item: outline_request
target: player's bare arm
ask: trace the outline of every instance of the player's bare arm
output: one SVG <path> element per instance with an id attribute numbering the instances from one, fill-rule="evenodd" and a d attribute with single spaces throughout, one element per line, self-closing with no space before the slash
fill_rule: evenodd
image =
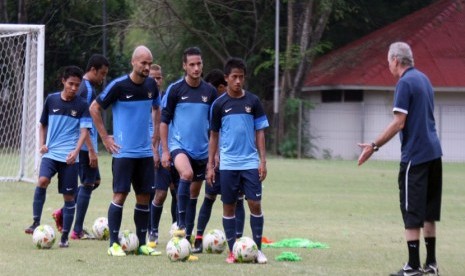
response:
<path id="1" fill-rule="evenodd" d="M 41 124 L 39 126 L 39 146 L 40 144 L 39 152 L 42 154 L 44 154 L 48 152 L 48 148 L 46 145 L 46 139 L 47 131 L 48 127 Z"/>
<path id="2" fill-rule="evenodd" d="M 164 168 L 169 169 L 170 165 L 170 155 L 168 147 L 168 126 L 166 123 L 162 122 L 161 121 L 159 129 L 160 133 L 160 140 L 162 147 L 162 151 L 161 164 Z"/>
<path id="3" fill-rule="evenodd" d="M 89 109 L 92 118 L 95 125 L 104 145 L 108 152 L 113 153 L 118 153 L 120 148 L 120 146 L 115 143 L 113 136 L 109 135 L 104 126 L 103 119 L 101 114 L 102 110 L 102 108 L 98 102 L 94 100 L 91 105 Z"/>
<path id="4" fill-rule="evenodd" d="M 400 131 L 404 128 L 405 122 L 408 115 L 400 112 L 395 112 L 394 117 L 390 124 L 386 128 L 375 140 L 373 143 L 378 147 L 380 147 L 385 144 L 390 140 Z M 359 143 L 358 146 L 363 150 L 359 157 L 358 162 L 359 167 L 370 158 L 375 151 L 372 143 Z"/>
<path id="5" fill-rule="evenodd" d="M 160 136 L 159 131 L 161 119 L 161 108 L 157 107 L 152 107 L 152 111 L 151 114 L 153 125 L 152 146 L 153 153 L 154 159 L 154 165 L 157 169 L 158 168 L 160 164 L 160 158 L 158 148 L 160 141 Z"/>
<path id="6" fill-rule="evenodd" d="M 256 142 L 257 148 L 259 155 L 260 161 L 258 169 L 259 173 L 260 181 L 264 181 L 267 175 L 266 160 L 265 136 L 265 133 L 263 129 L 256 131 Z"/>
<path id="7" fill-rule="evenodd" d="M 217 155 L 217 154 L 219 135 L 219 133 L 214 131 L 210 131 L 210 136 L 208 150 L 208 159 L 206 177 L 206 181 L 208 185 L 212 186 L 215 181 L 215 167 L 219 165 L 218 163 L 217 165 L 215 160 Z"/>
<path id="8" fill-rule="evenodd" d="M 74 164 L 76 160 L 79 155 L 80 150 L 84 143 L 87 138 L 88 138 L 89 134 L 89 129 L 85 128 L 81 128 L 80 131 L 80 135 L 75 149 L 69 153 L 66 159 L 66 163 L 69 164 Z"/>

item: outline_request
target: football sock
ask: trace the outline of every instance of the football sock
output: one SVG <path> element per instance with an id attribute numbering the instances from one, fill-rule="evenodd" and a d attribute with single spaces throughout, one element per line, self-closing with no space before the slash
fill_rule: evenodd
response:
<path id="1" fill-rule="evenodd" d="M 74 227 L 74 231 L 77 233 L 81 233 L 82 231 L 85 217 L 89 204 L 93 188 L 93 187 L 88 185 L 84 185 L 79 187 L 79 191 L 77 196 L 76 205 L 76 214 Z"/>
<path id="2" fill-rule="evenodd" d="M 426 264 L 428 264 L 435 263 L 436 261 L 435 249 L 436 245 L 436 237 L 424 237 L 427 254 L 426 259 Z"/>
<path id="3" fill-rule="evenodd" d="M 119 244 L 119 240 L 118 237 L 122 219 L 123 209 L 123 205 L 118 205 L 113 202 L 111 202 L 108 212 L 108 223 L 110 235 L 110 246 L 115 242 Z"/>
<path id="4" fill-rule="evenodd" d="M 203 236 L 203 234 L 211 216 L 212 209 L 213 203 L 214 205 L 215 200 L 211 199 L 212 198 L 205 197 L 201 207 L 199 211 L 197 227 L 197 236 Z"/>
<path id="5" fill-rule="evenodd" d="M 413 241 L 409 241 L 407 242 L 409 254 L 409 259 L 408 264 L 414 269 L 420 267 L 419 248 L 419 240 L 415 240 Z"/>
<path id="6" fill-rule="evenodd" d="M 259 250 L 261 250 L 262 235 L 263 231 L 264 219 L 263 214 L 262 214 L 258 216 L 251 214 L 250 217 L 250 224 L 251 226 L 253 239 L 255 243 L 256 243 Z"/>
<path id="7" fill-rule="evenodd" d="M 178 223 L 177 223 L 179 228 L 184 229 L 186 228 L 186 211 L 190 198 L 190 186 L 191 182 L 190 181 L 181 179 L 179 182 L 178 193 L 178 199 L 177 203 L 178 207 Z"/>
<path id="8" fill-rule="evenodd" d="M 189 241 L 194 227 L 195 221 L 196 211 L 196 207 L 198 199 L 196 198 L 190 198 L 188 207 L 186 211 L 186 237 L 188 240 Z"/>
<path id="9" fill-rule="evenodd" d="M 163 205 L 159 206 L 156 205 L 152 202 L 150 206 L 151 207 L 150 212 L 151 210 L 151 229 L 150 227 L 151 232 L 155 232 L 158 233 L 159 224 L 163 209 Z"/>
<path id="10" fill-rule="evenodd" d="M 155 188 L 150 194 L 149 209 L 150 207 L 150 214 L 148 219 L 148 223 L 147 227 L 149 231 L 152 229 L 152 206 L 155 195 Z M 154 188 L 153 186 L 152 188 Z"/>
<path id="11" fill-rule="evenodd" d="M 176 222 L 177 220 L 177 207 L 176 190 L 174 189 L 170 189 L 171 197 L 172 195 L 171 205 L 171 209 L 172 223 Z"/>
<path id="12" fill-rule="evenodd" d="M 236 225 L 236 218 L 234 217 L 224 217 L 223 215 L 222 223 L 223 221 L 223 226 L 228 245 L 230 252 L 232 252 L 233 247 L 236 240 L 236 235 L 235 237 L 236 231 L 235 227 Z"/>
<path id="13" fill-rule="evenodd" d="M 68 236 L 74 219 L 75 210 L 76 206 L 74 200 L 70 201 L 66 201 L 64 202 L 63 215 L 63 220 L 62 239 L 61 239 L 64 243 L 64 241 L 68 240 Z"/>
<path id="14" fill-rule="evenodd" d="M 237 202 L 236 203 L 235 215 L 236 217 L 236 237 L 238 238 L 242 237 L 244 228 L 245 220 L 244 198 L 244 197 L 241 198 L 238 198 Z"/>
<path id="15" fill-rule="evenodd" d="M 149 215 L 150 214 L 150 210 L 148 205 L 138 204 L 136 204 L 134 210 L 134 221 L 136 228 L 136 234 L 139 240 L 139 244 L 141 245 L 145 245 L 146 243 L 146 239 Z"/>
<path id="16" fill-rule="evenodd" d="M 40 222 L 44 204 L 46 199 L 46 188 L 36 187 L 35 190 L 33 200 L 33 218 L 34 222 Z"/>

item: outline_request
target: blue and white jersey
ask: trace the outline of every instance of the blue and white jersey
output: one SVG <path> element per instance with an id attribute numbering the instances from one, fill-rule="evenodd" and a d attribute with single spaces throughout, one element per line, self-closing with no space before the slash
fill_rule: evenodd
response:
<path id="1" fill-rule="evenodd" d="M 211 131 L 220 132 L 219 136 L 220 166 L 220 170 L 240 170 L 257 169 L 260 161 L 255 138 L 256 131 L 263 129 L 269 126 L 268 120 L 258 97 L 250 92 L 245 91 L 244 97 L 236 98 L 232 98 L 226 93 L 219 97 L 213 104 L 211 110 Z"/>
<path id="2" fill-rule="evenodd" d="M 156 82 L 151 78 L 146 78 L 142 84 L 135 84 L 127 74 L 112 81 L 95 100 L 105 109 L 112 105 L 113 123 L 113 132 L 115 143 L 121 147 L 118 153 L 113 154 L 113 158 L 141 158 L 153 156 L 151 145 L 151 137 L 149 131 L 149 123 L 151 120 L 151 110 L 152 106 L 159 107 L 159 94 Z"/>
<path id="3" fill-rule="evenodd" d="M 80 85 L 77 95 L 85 99 L 87 103 L 89 106 L 96 97 L 97 95 L 95 88 L 89 80 L 85 79 L 83 79 Z M 92 127 L 89 132 L 91 141 L 95 150 L 95 152 L 98 152 L 98 135 L 97 130 L 94 124 L 92 124 Z M 81 150 L 88 151 L 87 145 L 84 142 L 84 144 L 81 149 Z"/>
<path id="4" fill-rule="evenodd" d="M 436 131 L 434 115 L 434 94 L 431 83 L 426 75 L 412 67 L 405 71 L 399 80 L 396 86 L 393 111 L 403 113 L 407 115 L 405 125 L 400 134 L 401 146 L 401 162 L 410 163 L 413 165 L 419 164 L 436 159 L 442 156 L 442 152 L 440 142 Z"/>
<path id="5" fill-rule="evenodd" d="M 216 89 L 202 80 L 199 86 L 195 87 L 189 86 L 183 77 L 169 86 L 163 99 L 162 104 L 162 116 L 161 121 L 169 125 L 169 129 L 170 133 L 168 141 L 168 148 L 172 151 L 178 149 L 183 149 L 195 160 L 199 160 L 208 158 L 208 149 L 209 111 L 211 106 L 217 95 Z"/>
<path id="6" fill-rule="evenodd" d="M 40 120 L 40 123 L 47 128 L 46 146 L 48 147 L 48 152 L 42 156 L 48 158 L 65 163 L 69 153 L 75 149 L 80 135 L 80 128 L 92 128 L 92 120 L 90 116 L 88 106 L 84 99 L 77 96 L 70 101 L 66 101 L 61 98 L 61 92 L 57 92 L 47 96 Z M 78 157 L 75 162 L 79 162 Z"/>

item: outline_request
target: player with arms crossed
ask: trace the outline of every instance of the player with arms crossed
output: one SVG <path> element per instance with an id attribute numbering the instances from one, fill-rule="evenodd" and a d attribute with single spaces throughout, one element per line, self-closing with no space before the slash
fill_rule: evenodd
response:
<path id="1" fill-rule="evenodd" d="M 440 220 L 442 185 L 442 151 L 439 139 L 436 131 L 434 115 L 434 94 L 432 86 L 427 76 L 415 68 L 412 51 L 409 45 L 403 42 L 397 42 L 390 45 L 388 53 L 388 60 L 389 68 L 394 77 L 399 78 L 395 91 L 393 112 L 394 116 L 393 120 L 379 136 L 371 143 L 363 143 L 358 145 L 363 149 L 357 164 L 361 165 L 370 158 L 374 152 L 400 132 L 401 147 L 401 160 L 398 178 L 400 202 L 400 207 L 404 223 L 405 233 L 409 255 L 409 260 L 399 272 L 390 275 L 399 276 L 417 276 L 425 274 L 439 275 L 435 252 L 436 236 L 436 226 L 435 222 Z M 423 234 L 426 246 L 426 261 L 422 269 L 420 264 L 419 248 L 421 228 L 423 228 Z"/>
<path id="2" fill-rule="evenodd" d="M 162 254 L 146 245 L 146 238 L 148 227 L 150 194 L 154 176 L 154 164 L 152 146 L 153 139 L 149 133 L 150 111 L 155 112 L 159 105 L 158 89 L 155 81 L 148 77 L 153 58 L 149 49 L 144 46 L 138 46 L 134 51 L 131 59 L 132 73 L 120 77 L 111 82 L 92 104 L 90 110 L 93 120 L 106 149 L 113 155 L 112 165 L 113 183 L 113 198 L 108 211 L 108 219 L 110 234 L 110 247 L 107 255 L 116 256 L 126 256 L 118 241 L 118 236 L 122 220 L 123 210 L 123 205 L 132 186 L 136 195 L 136 203 L 133 216 L 140 245 L 138 249 L 139 254 L 152 256 Z M 114 136 L 109 135 L 104 126 L 101 114 L 102 108 L 107 108 L 112 105 Z M 154 129 L 155 133 L 158 128 L 155 121 Z"/>
<path id="3" fill-rule="evenodd" d="M 205 178 L 205 171 L 208 154 L 208 142 L 209 112 L 211 105 L 216 98 L 216 90 L 210 85 L 203 81 L 201 77 L 203 66 L 201 51 L 196 47 L 192 47 L 185 50 L 183 56 L 183 68 L 185 72 L 185 76 L 169 86 L 162 102 L 162 116 L 160 126 L 160 135 L 162 147 L 162 166 L 168 169 L 170 165 L 170 156 L 180 177 L 178 188 L 178 224 L 179 230 L 175 232 L 175 236 L 185 236 L 189 239 L 194 226 L 197 199 L 201 188 L 202 182 Z M 194 262 L 198 257 L 190 255 L 189 260 Z M 168 137 L 168 127 L 169 129 L 169 140 Z"/>
<path id="4" fill-rule="evenodd" d="M 34 230 L 40 223 L 42 212 L 46 197 L 46 190 L 50 183 L 52 177 L 58 173 L 58 189 L 59 193 L 63 194 L 64 203 L 63 214 L 63 226 L 61 239 L 59 247 L 69 247 L 68 239 L 75 213 L 75 194 L 78 187 L 79 153 L 82 146 L 88 135 L 88 129 L 92 128 L 92 123 L 89 113 L 88 106 L 84 99 L 76 95 L 82 80 L 83 73 L 81 69 L 75 66 L 69 66 L 64 69 L 62 80 L 64 88 L 61 92 L 50 94 L 47 98 L 41 115 L 39 133 L 40 131 L 40 153 L 43 154 L 40 167 L 38 183 L 35 190 L 33 202 L 33 224 L 24 231 L 28 234 L 32 234 Z"/>
<path id="5" fill-rule="evenodd" d="M 267 259 L 261 250 L 261 242 L 264 222 L 264 218 L 261 207 L 262 189 L 262 182 L 266 177 L 267 172 L 266 165 L 265 135 L 264 130 L 269 124 L 261 104 L 257 96 L 243 89 L 245 80 L 246 68 L 245 62 L 238 58 L 229 58 L 226 63 L 224 69 L 225 78 L 228 84 L 227 91 L 214 102 L 211 109 L 211 120 L 209 148 L 206 182 L 212 185 L 215 180 L 215 156 L 219 147 L 220 162 L 219 166 L 220 170 L 221 196 L 223 204 L 223 225 L 230 252 L 226 260 L 229 263 L 234 263 L 235 259 L 232 251 L 236 238 L 236 223 L 235 212 L 236 202 L 240 191 L 243 191 L 247 199 L 250 211 L 250 222 L 253 238 L 259 250 L 256 262 L 262 264 L 266 263 Z"/>

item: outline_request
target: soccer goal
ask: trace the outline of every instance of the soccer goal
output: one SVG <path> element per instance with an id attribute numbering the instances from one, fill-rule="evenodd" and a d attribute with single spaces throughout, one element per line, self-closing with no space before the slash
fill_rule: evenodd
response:
<path id="1" fill-rule="evenodd" d="M 36 182 L 40 157 L 38 150 L 39 144 L 39 134 L 38 125 L 43 105 L 44 54 L 45 26 L 41 25 L 30 25 L 0 24 L 0 164 L 0 181 L 19 181 Z"/>

